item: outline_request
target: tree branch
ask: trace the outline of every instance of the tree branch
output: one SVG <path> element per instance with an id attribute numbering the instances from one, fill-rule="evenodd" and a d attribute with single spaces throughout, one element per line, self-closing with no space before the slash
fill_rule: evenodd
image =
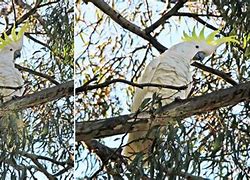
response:
<path id="1" fill-rule="evenodd" d="M 15 25 L 17 29 L 17 26 L 23 22 L 36 12 L 38 8 L 39 4 L 37 4 L 32 8 L 25 14 L 18 19 L 17 19 L 15 23 L 17 23 Z M 10 34 L 12 29 L 14 25 L 11 25 L 13 26 L 9 28 L 6 32 L 6 34 Z"/>
<path id="2" fill-rule="evenodd" d="M 193 16 L 194 19 L 198 21 L 198 22 L 211 29 L 217 31 L 215 30 L 219 30 L 217 28 L 210 24 L 209 24 L 205 21 L 199 17 L 197 16 Z M 223 35 L 225 35 L 224 33 Z"/>
<path id="3" fill-rule="evenodd" d="M 52 77 L 46 74 L 41 73 L 33 70 L 26 67 L 21 66 L 17 64 L 15 64 L 15 66 L 18 70 L 28 72 L 35 75 L 46 79 L 53 83 L 53 84 L 57 85 L 61 84 L 58 82 Z"/>
<path id="4" fill-rule="evenodd" d="M 176 13 L 172 15 L 174 16 L 180 16 L 195 17 L 223 17 L 221 15 L 209 14 L 199 14 L 187 12 L 176 12 Z"/>
<path id="5" fill-rule="evenodd" d="M 111 84 L 119 82 L 122 83 L 126 84 L 140 88 L 148 87 L 152 87 L 167 88 L 177 90 L 182 90 L 187 89 L 187 85 L 179 86 L 168 85 L 152 83 L 142 83 L 140 84 L 136 83 L 123 79 L 112 79 L 114 80 L 107 81 L 103 83 L 94 85 L 86 85 L 84 84 L 83 86 L 76 88 L 76 94 L 80 93 L 81 92 L 86 92 L 90 90 L 101 88 L 103 88 L 109 86 Z"/>
<path id="6" fill-rule="evenodd" d="M 166 20 L 173 16 L 179 9 L 183 7 L 183 5 L 188 1 L 186 0 L 179 0 L 172 9 L 171 9 L 161 17 L 154 23 L 150 26 L 145 29 L 146 34 L 150 34 L 152 32 L 158 27 L 166 22 Z"/>
<path id="7" fill-rule="evenodd" d="M 193 115 L 199 114 L 211 111 L 219 108 L 237 104 L 244 101 L 250 101 L 250 82 L 246 82 L 230 88 L 224 89 L 201 96 L 194 97 L 189 99 L 181 100 L 174 102 L 162 107 L 153 114 L 148 112 L 144 112 L 137 114 L 130 114 L 104 119 L 97 120 L 93 121 L 79 122 L 76 123 L 76 141 L 89 140 L 95 138 L 101 138 L 114 135 L 121 134 L 128 132 L 141 131 L 146 129 L 140 129 L 141 126 L 136 126 L 136 125 L 149 122 L 152 120 L 160 125 L 166 125 L 168 121 L 178 119 L 183 119 L 189 117 Z"/>
<path id="8" fill-rule="evenodd" d="M 216 75 L 220 77 L 232 85 L 237 85 L 238 83 L 232 79 L 229 75 L 223 72 L 212 68 L 204 65 L 197 62 L 193 62 L 195 63 L 192 63 L 192 65 L 198 68 L 208 72 Z"/>
<path id="9" fill-rule="evenodd" d="M 166 47 L 165 47 L 161 44 L 153 37 L 149 34 L 148 34 L 144 31 L 138 26 L 132 23 L 125 18 L 120 14 L 117 12 L 105 2 L 102 0 L 88 0 L 91 2 L 97 7 L 100 9 L 112 19 L 121 26 L 129 31 L 134 33 L 144 39 L 150 42 L 156 49 L 162 53 L 163 52 L 166 50 Z"/>
<path id="10" fill-rule="evenodd" d="M 164 170 L 168 176 L 174 176 L 172 175 L 182 177 L 188 180 L 209 180 L 209 179 L 201 177 L 202 176 L 196 176 L 186 172 L 181 171 L 179 172 L 175 172 L 177 171 L 171 168 L 164 168 Z"/>
<path id="11" fill-rule="evenodd" d="M 33 163 L 37 166 L 38 170 L 44 174 L 49 180 L 56 180 L 56 178 L 46 170 L 46 169 L 38 160 L 37 156 L 32 154 L 26 153 L 25 156 L 26 157 L 32 160 Z"/>
<path id="12" fill-rule="evenodd" d="M 21 110 L 27 108 L 35 106 L 61 98 L 66 97 L 72 96 L 74 93 L 74 84 L 73 80 L 50 88 L 47 88 L 38 92 L 32 93 L 34 94 L 29 94 L 23 97 L 20 97 L 6 102 L 1 105 L 0 106 L 0 116 L 7 111 Z"/>
<path id="13" fill-rule="evenodd" d="M 83 142 L 87 145 L 88 149 L 92 150 L 94 152 L 99 156 L 102 161 L 103 162 L 107 162 L 108 160 L 115 161 L 113 162 L 118 161 L 122 158 L 121 153 L 121 151 L 122 149 L 111 148 L 102 144 L 99 142 L 95 140 L 88 140 L 90 141 L 85 141 Z"/>

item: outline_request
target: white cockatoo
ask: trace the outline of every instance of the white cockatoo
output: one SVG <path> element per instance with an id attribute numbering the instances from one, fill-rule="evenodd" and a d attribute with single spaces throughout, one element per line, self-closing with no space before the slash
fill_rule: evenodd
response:
<path id="1" fill-rule="evenodd" d="M 2 39 L 0 36 L 0 100 L 1 104 L 12 99 L 14 97 L 19 97 L 23 95 L 24 89 L 24 81 L 21 74 L 19 70 L 15 68 L 15 64 L 14 61 L 16 56 L 19 55 L 21 49 L 23 45 L 23 36 L 25 31 L 28 27 L 28 24 L 25 24 L 16 35 L 15 29 L 17 28 L 13 27 L 10 35 L 8 36 L 4 31 Z M 1 123 L 0 124 L 2 129 L 9 129 L 10 127 L 14 129 L 16 127 L 17 132 L 21 128 L 23 123 L 20 114 L 17 112 L 11 112 L 9 111 L 1 115 L 0 119 Z"/>
<path id="2" fill-rule="evenodd" d="M 3 102 L 13 99 L 11 98 L 17 96 L 22 96 L 24 88 L 23 89 L 24 81 L 22 75 L 19 70 L 15 68 L 15 64 L 14 61 L 17 55 L 19 55 L 23 45 L 23 36 L 25 31 L 28 27 L 28 26 L 26 23 L 20 30 L 16 35 L 15 29 L 16 31 L 15 27 L 13 27 L 10 35 L 8 36 L 4 31 L 4 38 L 0 38 L 0 87 L 1 85 L 0 92 L 0 97 Z"/>
<path id="3" fill-rule="evenodd" d="M 163 53 L 157 58 L 151 61 L 147 66 L 143 74 L 139 79 L 139 83 L 153 83 L 165 85 L 180 86 L 188 85 L 188 88 L 184 90 L 176 90 L 164 88 L 154 87 L 144 87 L 144 89 L 136 88 L 131 109 L 133 113 L 137 112 L 145 98 L 152 98 L 153 93 L 156 93 L 161 96 L 162 100 L 161 101 L 163 106 L 172 102 L 177 98 L 185 99 L 190 92 L 192 79 L 192 74 L 190 68 L 192 63 L 194 59 L 202 59 L 214 53 L 217 48 L 222 44 L 226 42 L 237 42 L 234 36 L 227 37 L 223 37 L 220 39 L 215 40 L 215 35 L 219 33 L 219 30 L 213 32 L 205 38 L 204 33 L 204 27 L 201 31 L 198 36 L 196 33 L 194 28 L 191 37 L 184 33 L 183 40 L 184 42 L 179 43 L 173 46 Z M 128 135 L 128 145 L 123 149 L 123 154 L 133 160 L 135 153 L 142 152 L 146 155 L 149 151 L 151 147 L 152 143 L 153 135 L 147 134 L 150 127 L 157 125 L 152 122 L 149 127 L 149 125 L 141 125 L 140 129 L 145 129 L 145 131 L 141 131 L 130 133 Z"/>

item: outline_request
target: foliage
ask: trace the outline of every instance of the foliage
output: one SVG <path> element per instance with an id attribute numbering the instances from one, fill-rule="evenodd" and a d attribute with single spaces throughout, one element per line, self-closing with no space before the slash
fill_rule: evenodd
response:
<path id="1" fill-rule="evenodd" d="M 88 177 L 104 179 L 108 178 L 119 179 L 123 178 L 132 179 L 148 178 L 153 179 L 179 179 L 198 176 L 210 178 L 229 179 L 238 179 L 249 178 L 249 157 L 250 153 L 249 146 L 250 141 L 249 130 L 249 103 L 247 102 L 191 117 L 185 120 L 177 120 L 176 124 L 167 125 L 164 136 L 157 138 L 149 158 L 150 165 L 146 168 L 142 166 L 143 159 L 140 154 L 130 165 L 124 163 L 124 158 L 113 162 L 111 156 L 104 160 L 95 153 L 81 144 L 77 148 L 77 177 L 81 178 Z M 114 79 L 120 78 L 136 82 L 146 64 L 160 54 L 155 48 L 145 40 L 116 23 L 106 13 L 97 8 L 90 2 L 86 4 L 78 0 L 76 11 L 76 53 L 76 69 L 77 85 L 99 84 Z M 167 47 L 181 41 L 182 31 L 191 31 L 194 25 L 199 29 L 206 25 L 206 34 L 218 28 L 222 28 L 221 35 L 235 35 L 241 44 L 227 45 L 221 48 L 211 57 L 205 60 L 202 64 L 230 75 L 236 82 L 241 83 L 248 81 L 250 76 L 249 49 L 248 39 L 250 30 L 249 23 L 249 4 L 248 0 L 238 1 L 200 0 L 196 2 L 190 1 L 186 2 L 183 8 L 176 12 L 151 33 L 160 43 Z M 134 91 L 134 87 L 117 83 L 103 88 L 99 88 L 79 94 L 76 98 L 77 121 L 91 121 L 122 114 L 129 112 L 129 108 Z M 160 1 L 108 1 L 108 4 L 125 18 L 143 29 L 148 27 L 156 21 L 165 13 L 175 6 L 178 1 L 174 1 L 166 6 Z M 201 95 L 231 86 L 228 82 L 216 75 L 193 67 L 193 88 L 191 96 Z M 126 135 L 115 137 L 115 141 L 107 140 L 100 140 L 100 143 L 120 149 L 126 142 Z"/>
<path id="2" fill-rule="evenodd" d="M 22 51 L 21 59 L 17 59 L 16 63 L 23 68 L 19 68 L 22 72 L 25 83 L 25 95 L 34 93 L 57 85 L 73 79 L 73 30 L 74 26 L 73 15 L 73 3 L 70 1 L 16 1 L 13 5 L 13 1 L 1 1 L 1 32 L 6 31 L 11 28 L 14 23 L 19 27 L 28 22 L 31 24 L 30 30 L 25 33 L 24 45 Z M 1 148 L 0 175 L 2 179 L 56 179 L 69 179 L 73 177 L 73 162 L 72 158 L 73 154 L 73 97 L 66 97 L 23 110 L 22 112 L 25 124 L 23 136 L 19 139 L 20 143 L 9 149 Z M 6 142 L 4 142 L 3 132 L 1 132 L 1 145 L 6 146 Z M 13 139 L 17 138 L 16 134 L 12 133 Z"/>

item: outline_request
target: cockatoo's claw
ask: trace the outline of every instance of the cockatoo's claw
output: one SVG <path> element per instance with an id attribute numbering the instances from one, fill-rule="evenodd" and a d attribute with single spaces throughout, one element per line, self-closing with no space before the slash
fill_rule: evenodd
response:
<path id="1" fill-rule="evenodd" d="M 20 96 L 14 95 L 13 97 L 12 95 L 12 100 L 16 100 L 20 98 Z"/>
<path id="2" fill-rule="evenodd" d="M 181 99 L 179 96 L 175 98 L 175 102 L 180 102 L 184 99 Z"/>

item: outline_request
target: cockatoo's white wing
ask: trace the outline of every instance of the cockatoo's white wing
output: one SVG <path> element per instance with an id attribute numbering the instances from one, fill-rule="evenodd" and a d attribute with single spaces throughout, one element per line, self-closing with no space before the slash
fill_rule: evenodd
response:
<path id="1" fill-rule="evenodd" d="M 24 83 L 21 73 L 15 68 L 0 64 L 0 86 L 4 87 L 9 86 L 7 87 L 12 87 L 15 89 L 5 88 L 1 88 L 0 91 L 0 96 L 2 96 L 4 102 L 9 100 L 14 96 L 22 96 L 24 88 L 23 87 Z"/>
<path id="2" fill-rule="evenodd" d="M 178 57 L 178 55 L 172 55 L 167 51 L 162 54 L 157 58 L 149 63 L 146 68 L 143 74 L 139 80 L 139 83 L 152 83 L 166 85 L 181 86 L 185 85 L 189 85 L 191 79 L 191 75 L 189 71 L 190 65 L 181 60 L 182 57 Z M 145 98 L 152 98 L 153 93 L 157 93 L 163 96 L 164 99 L 163 102 L 165 104 L 169 103 L 175 99 L 176 97 L 185 98 L 190 90 L 190 87 L 185 90 L 179 91 L 165 88 L 149 87 L 144 87 L 143 89 L 137 88 L 136 89 L 131 110 L 132 112 L 136 112 Z"/>
<path id="3" fill-rule="evenodd" d="M 157 68 L 160 63 L 160 60 L 158 59 L 154 59 L 156 60 L 151 61 L 147 66 L 138 82 L 141 83 L 148 83 L 152 82 L 152 79 Z M 148 87 L 144 87 L 143 89 L 139 88 L 136 88 L 133 100 L 133 103 L 131 109 L 132 112 L 136 112 L 140 106 L 143 100 L 145 97 L 146 93 L 147 95 Z"/>

